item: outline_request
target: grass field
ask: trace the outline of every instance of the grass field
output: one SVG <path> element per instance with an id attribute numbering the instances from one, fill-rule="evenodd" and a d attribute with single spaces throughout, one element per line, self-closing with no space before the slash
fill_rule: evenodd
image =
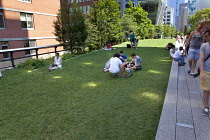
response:
<path id="1" fill-rule="evenodd" d="M 63 69 L 59 69 L 49 73 L 46 66 L 36 70 L 20 69 L 16 68 L 12 70 L 2 71 L 4 78 L 0 79 L 0 139 L 35 140 L 47 139 L 52 140 L 145 140 L 151 140 L 155 139 L 156 132 L 158 125 L 164 99 L 168 81 L 171 64 L 171 59 L 167 57 L 169 52 L 164 48 L 168 42 L 175 42 L 174 40 L 164 39 L 154 40 L 140 40 L 138 50 L 125 48 L 126 43 L 115 46 L 116 50 L 108 51 L 102 50 L 91 53 L 67 60 L 63 62 Z M 133 51 L 143 59 L 143 68 L 141 71 L 133 72 L 133 76 L 126 78 L 121 77 L 117 78 L 111 77 L 111 74 L 102 72 L 104 66 L 106 62 L 112 55 L 122 49 L 128 57 L 129 62 L 131 59 L 130 55 Z"/>

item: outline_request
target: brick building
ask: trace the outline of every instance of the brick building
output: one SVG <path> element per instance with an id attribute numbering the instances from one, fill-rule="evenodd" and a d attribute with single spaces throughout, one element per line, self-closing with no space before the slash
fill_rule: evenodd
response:
<path id="1" fill-rule="evenodd" d="M 44 46 L 49 45 L 60 44 L 56 40 L 56 38 L 52 31 L 54 31 L 53 22 L 56 18 L 58 11 L 60 8 L 60 0 L 40 1 L 42 0 L 0 0 L 0 50 L 28 47 Z M 34 51 L 24 51 L 14 53 L 14 57 L 20 57 L 34 53 Z M 10 58 L 9 54 L 0 54 L 0 60 Z M 52 49 L 39 50 L 39 54 L 44 52 L 54 50 Z"/>

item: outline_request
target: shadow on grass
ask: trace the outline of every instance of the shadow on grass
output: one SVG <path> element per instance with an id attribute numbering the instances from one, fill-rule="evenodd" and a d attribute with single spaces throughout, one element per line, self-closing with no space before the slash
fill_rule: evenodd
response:
<path id="1" fill-rule="evenodd" d="M 52 72 L 47 71 L 47 67 L 34 70 L 15 69 L 11 71 L 5 71 L 6 78 L 0 80 L 1 88 L 0 89 L 1 123 L 0 127 L 1 133 L 0 139 L 26 139 L 30 138 L 45 139 L 114 139 L 154 139 L 156 132 L 167 86 L 171 64 L 171 59 L 167 58 L 168 51 L 160 47 L 140 47 L 136 50 L 123 47 L 119 47 L 111 51 L 102 50 L 72 59 L 67 60 L 63 62 L 63 69 L 58 69 Z M 108 73 L 103 73 L 102 71 L 107 60 L 122 49 L 128 57 L 129 62 L 131 59 L 130 54 L 134 52 L 142 58 L 143 62 L 143 69 L 139 71 L 133 72 L 133 76 L 129 78 L 114 78 Z"/>

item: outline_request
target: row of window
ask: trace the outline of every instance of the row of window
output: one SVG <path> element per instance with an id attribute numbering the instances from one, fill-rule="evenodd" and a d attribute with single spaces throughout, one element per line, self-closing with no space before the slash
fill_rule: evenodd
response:
<path id="1" fill-rule="evenodd" d="M 77 3 L 82 2 L 89 1 L 91 0 L 69 0 L 69 3 L 73 3 L 76 2 Z"/>
<path id="2" fill-rule="evenodd" d="M 36 40 L 25 40 L 24 43 L 24 47 L 36 47 Z M 9 49 L 8 41 L 0 41 L 0 48 L 1 50 L 5 50 Z M 25 55 L 35 54 L 35 50 L 26 50 L 25 53 Z M 10 58 L 10 54 L 8 53 L 4 53 L 2 54 L 4 59 L 9 59 Z"/>
<path id="3" fill-rule="evenodd" d="M 90 11 L 90 5 L 86 5 L 84 6 L 80 6 L 80 10 L 84 11 L 82 12 L 85 13 L 89 13 Z M 68 9 L 71 11 L 72 11 L 72 8 Z"/>
<path id="4" fill-rule="evenodd" d="M 33 14 L 25 13 L 20 13 L 20 17 L 21 25 L 22 29 L 33 29 L 34 28 L 33 19 Z M 1 29 L 5 29 L 5 24 L 6 26 L 4 19 L 4 17 L 3 10 L 0 10 L 0 27 Z"/>
<path id="5" fill-rule="evenodd" d="M 31 3 L 31 0 L 17 0 L 23 2 Z"/>

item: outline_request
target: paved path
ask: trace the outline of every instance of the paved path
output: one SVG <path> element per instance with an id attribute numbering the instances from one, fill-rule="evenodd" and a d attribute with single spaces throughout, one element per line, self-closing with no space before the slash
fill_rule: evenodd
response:
<path id="1" fill-rule="evenodd" d="M 187 72 L 189 65 L 183 66 L 178 66 L 178 61 L 173 61 L 172 64 L 169 81 L 161 116 L 158 128 L 156 135 L 156 140 L 210 140 L 210 121 L 207 117 L 203 117 L 201 113 L 203 109 L 202 96 L 202 91 L 199 87 L 200 85 L 199 81 L 199 77 L 193 79 Z"/>

